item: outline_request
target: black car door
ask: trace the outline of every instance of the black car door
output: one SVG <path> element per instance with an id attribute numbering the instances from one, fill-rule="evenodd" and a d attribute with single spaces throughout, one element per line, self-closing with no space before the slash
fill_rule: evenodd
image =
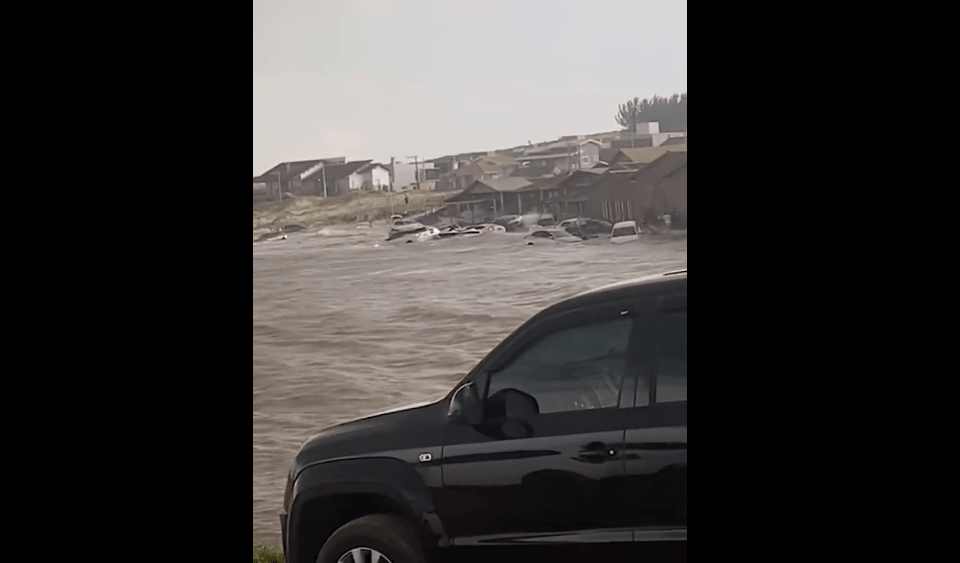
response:
<path id="1" fill-rule="evenodd" d="M 624 429 L 620 404 L 622 388 L 633 388 L 632 374 L 628 377 L 628 354 L 635 315 L 635 300 L 595 306 L 547 319 L 514 338 L 485 368 L 484 421 L 474 426 L 450 423 L 442 455 L 443 489 L 437 511 L 454 546 L 537 545 L 541 546 L 574 545 L 623 542 L 628 548 L 632 539 L 632 523 L 625 512 L 622 448 Z M 515 416 L 506 405 L 517 392 L 531 400 L 532 410 Z"/>
<path id="2" fill-rule="evenodd" d="M 686 508 L 687 479 L 686 312 L 686 288 L 678 291 L 646 298 L 640 302 L 635 336 L 637 359 L 638 385 L 633 408 L 625 409 L 626 427 L 624 447 L 627 497 L 633 509 L 631 517 L 636 542 L 685 542 L 687 521 Z"/>

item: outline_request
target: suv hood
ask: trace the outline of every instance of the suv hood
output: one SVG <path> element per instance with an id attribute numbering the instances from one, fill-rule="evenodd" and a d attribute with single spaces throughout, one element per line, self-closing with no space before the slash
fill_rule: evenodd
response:
<path id="1" fill-rule="evenodd" d="M 332 426 L 323 430 L 306 441 L 300 448 L 295 458 L 290 476 L 293 480 L 305 467 L 330 460 L 371 456 L 409 448 L 439 445 L 443 426 L 442 421 L 446 414 L 446 402 L 441 399 L 396 407 L 357 419 Z"/>

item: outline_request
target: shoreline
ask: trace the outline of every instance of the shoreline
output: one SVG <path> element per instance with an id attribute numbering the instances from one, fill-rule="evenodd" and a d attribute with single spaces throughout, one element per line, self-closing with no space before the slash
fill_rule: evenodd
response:
<path id="1" fill-rule="evenodd" d="M 388 194 L 384 192 L 358 192 L 350 194 L 325 198 L 314 196 L 293 197 L 283 201 L 255 204 L 254 209 L 254 221 L 253 230 L 254 240 L 272 234 L 317 233 L 324 229 L 354 230 L 382 229 L 386 234 L 390 229 L 389 217 L 393 214 L 405 214 L 413 212 L 429 212 L 443 207 L 445 200 L 458 192 L 403 192 L 408 198 L 408 203 L 404 203 L 400 194 Z M 640 238 L 653 242 L 685 239 L 687 230 L 666 230 L 658 226 L 647 229 Z M 440 220 L 440 227 L 454 219 Z"/>

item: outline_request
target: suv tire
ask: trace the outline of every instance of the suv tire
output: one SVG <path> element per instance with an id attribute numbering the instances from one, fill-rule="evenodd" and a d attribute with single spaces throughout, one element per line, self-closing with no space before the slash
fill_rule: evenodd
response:
<path id="1" fill-rule="evenodd" d="M 390 563 L 424 563 L 423 550 L 412 527 L 404 520 L 396 515 L 376 514 L 362 517 L 347 523 L 334 532 L 323 546 L 317 558 L 317 563 L 369 563 L 369 550 L 375 550 L 387 558 Z M 364 559 L 354 562 L 348 554 L 356 548 L 361 548 Z M 379 563 L 387 563 L 382 558 Z"/>

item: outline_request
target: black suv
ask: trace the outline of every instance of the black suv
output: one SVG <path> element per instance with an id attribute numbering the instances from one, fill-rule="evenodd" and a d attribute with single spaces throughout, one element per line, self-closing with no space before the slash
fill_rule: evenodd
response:
<path id="1" fill-rule="evenodd" d="M 333 426 L 307 441 L 296 455 L 286 486 L 281 524 L 287 563 L 415 563 L 477 554 L 483 562 L 505 550 L 525 550 L 527 556 L 553 558 L 558 548 L 567 555 L 586 550 L 590 556 L 611 550 L 628 555 L 670 554 L 672 559 L 685 559 L 687 470 L 686 320 L 687 276 L 683 270 L 599 288 L 554 304 L 530 319 L 494 349 L 443 400 Z"/>

